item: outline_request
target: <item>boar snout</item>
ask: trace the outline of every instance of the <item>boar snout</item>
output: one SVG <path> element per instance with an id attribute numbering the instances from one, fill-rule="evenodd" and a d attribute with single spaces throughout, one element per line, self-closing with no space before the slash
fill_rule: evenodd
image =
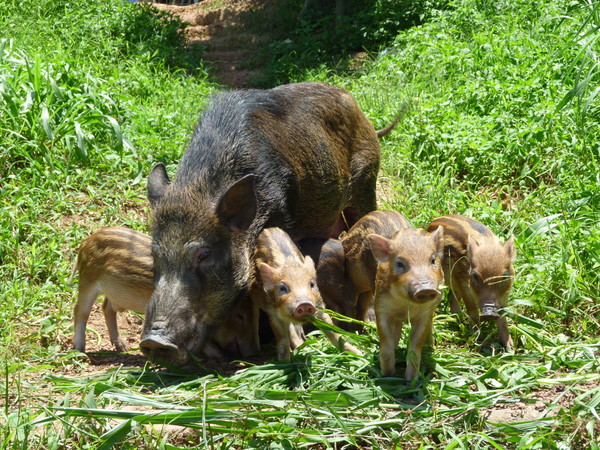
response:
<path id="1" fill-rule="evenodd" d="M 496 305 L 485 305 L 481 310 L 480 316 L 480 320 L 485 321 L 491 321 L 496 320 L 500 317 L 496 307 L 494 306 Z"/>
<path id="2" fill-rule="evenodd" d="M 157 333 L 154 334 L 150 333 L 140 342 L 140 348 L 143 354 L 150 359 L 168 361 L 176 361 L 179 357 L 179 350 L 178 346 L 168 341 L 161 335 Z"/>
<path id="3" fill-rule="evenodd" d="M 176 361 L 179 357 L 179 347 L 169 339 L 166 333 L 166 325 L 161 322 L 154 322 L 149 330 L 144 330 L 142 334 L 140 345 L 140 349 L 145 356 L 151 359 L 167 361 Z"/>
<path id="4" fill-rule="evenodd" d="M 293 314 L 294 319 L 301 321 L 305 319 L 310 316 L 313 316 L 316 312 L 316 308 L 312 303 L 308 302 L 304 302 L 295 307 Z"/>

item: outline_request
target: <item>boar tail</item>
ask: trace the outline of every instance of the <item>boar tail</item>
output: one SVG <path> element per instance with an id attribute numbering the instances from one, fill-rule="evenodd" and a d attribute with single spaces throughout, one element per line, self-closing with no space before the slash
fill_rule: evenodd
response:
<path id="1" fill-rule="evenodd" d="M 71 286 L 76 272 L 78 270 L 79 262 L 79 256 L 76 260 L 75 264 L 73 266 L 70 276 L 68 280 L 68 284 Z"/>
<path id="2" fill-rule="evenodd" d="M 405 100 L 402 104 L 399 111 L 391 123 L 387 126 L 379 130 L 376 130 L 377 138 L 381 138 L 389 134 L 395 127 L 400 121 L 402 121 L 407 112 L 411 109 L 412 105 L 412 100 Z"/>

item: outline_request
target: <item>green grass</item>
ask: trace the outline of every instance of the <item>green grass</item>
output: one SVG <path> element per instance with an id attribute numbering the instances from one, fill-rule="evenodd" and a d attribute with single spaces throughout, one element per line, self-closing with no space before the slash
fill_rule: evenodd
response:
<path id="1" fill-rule="evenodd" d="M 597 448 L 600 434 L 600 308 L 600 216 L 598 31 L 600 12 L 599 2 L 543 0 L 423 2 L 424 23 L 394 33 L 380 26 L 383 41 L 369 42 L 371 52 L 383 44 L 387 47 L 358 71 L 341 70 L 335 58 L 346 58 L 349 47 L 322 49 L 322 35 L 301 34 L 306 57 L 281 58 L 279 67 L 262 82 L 320 80 L 348 88 L 377 128 L 387 125 L 407 98 L 414 99 L 414 108 L 382 144 L 381 206 L 400 210 L 418 227 L 445 213 L 462 213 L 481 220 L 504 239 L 516 235 L 516 281 L 507 312 L 516 352 L 502 352 L 491 326 L 476 335 L 443 304 L 435 321 L 436 346 L 424 355 L 423 377 L 411 384 L 400 378 L 380 378 L 376 329 L 349 337 L 366 355 L 338 354 L 318 331 L 285 363 L 270 361 L 231 374 L 199 366 L 182 369 L 153 366 L 95 370 L 70 349 L 75 287 L 67 284 L 78 243 L 91 232 L 107 225 L 124 225 L 147 232 L 146 176 L 155 161 L 165 162 L 173 173 L 207 97 L 216 89 L 199 60 L 182 46 L 181 24 L 166 15 L 119 1 L 7 1 L 0 6 L 0 144 L 0 388 L 0 448 L 190 448 L 205 444 L 214 448 L 486 448 Z M 406 341 L 404 337 L 397 351 L 397 373 L 404 373 Z M 516 416 L 495 421 L 502 408 L 509 408 Z M 529 406 L 536 414 L 521 414 Z"/>

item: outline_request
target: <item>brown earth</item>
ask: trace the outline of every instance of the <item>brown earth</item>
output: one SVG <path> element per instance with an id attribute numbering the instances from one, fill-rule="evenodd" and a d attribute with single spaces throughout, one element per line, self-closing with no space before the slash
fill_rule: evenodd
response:
<path id="1" fill-rule="evenodd" d="M 276 0 L 203 0 L 198 3 L 186 6 L 169 5 L 156 3 L 155 7 L 161 10 L 169 11 L 187 25 L 185 35 L 190 47 L 203 50 L 202 59 L 209 64 L 215 79 L 220 85 L 236 88 L 250 87 L 253 79 L 259 74 L 259 69 L 252 68 L 252 59 L 259 45 L 269 41 L 270 37 L 264 32 L 258 34 L 245 24 L 249 22 L 263 21 L 267 24 L 272 13 Z"/>

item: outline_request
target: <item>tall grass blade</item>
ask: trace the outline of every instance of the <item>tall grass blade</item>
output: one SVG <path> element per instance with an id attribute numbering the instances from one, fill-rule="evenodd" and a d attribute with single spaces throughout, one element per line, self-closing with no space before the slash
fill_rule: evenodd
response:
<path id="1" fill-rule="evenodd" d="M 44 129 L 49 140 L 52 141 L 54 138 L 51 125 L 50 124 L 50 120 L 49 113 L 47 107 L 43 106 L 45 107 L 42 107 L 41 117 L 42 125 Z"/>
<path id="2" fill-rule="evenodd" d="M 75 128 L 77 145 L 78 153 L 79 158 L 88 164 L 89 160 L 86 145 L 86 138 L 81 128 L 80 122 L 75 121 L 74 124 Z"/>

